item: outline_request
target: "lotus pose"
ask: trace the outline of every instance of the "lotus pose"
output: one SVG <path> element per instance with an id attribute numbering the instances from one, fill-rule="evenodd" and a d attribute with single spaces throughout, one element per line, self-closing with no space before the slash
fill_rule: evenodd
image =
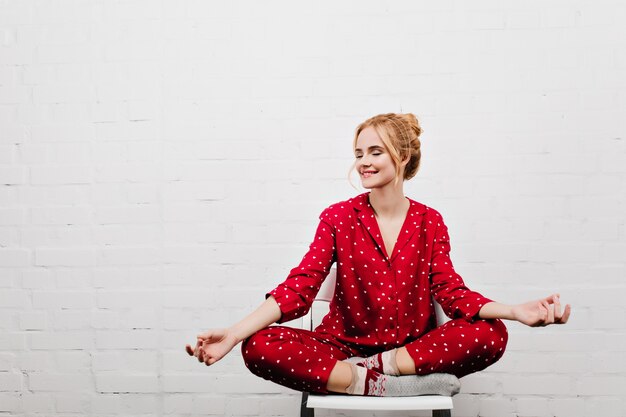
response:
<path id="1" fill-rule="evenodd" d="M 432 394 L 453 395 L 459 391 L 458 378 L 485 368 L 502 358 L 507 342 L 507 331 L 502 319 L 514 320 L 532 327 L 566 323 L 571 311 L 569 304 L 563 308 L 558 294 L 516 305 L 501 304 L 469 289 L 454 268 L 450 256 L 450 241 L 447 227 L 439 211 L 403 195 L 403 182 L 412 178 L 420 166 L 420 126 L 414 114 L 388 114 L 373 116 L 357 127 L 353 143 L 356 170 L 367 192 L 329 206 L 321 212 L 315 236 L 300 264 L 292 269 L 285 280 L 266 294 L 266 300 L 252 313 L 232 327 L 209 330 L 198 335 L 195 346 L 187 345 L 186 352 L 208 366 L 213 365 L 240 343 L 245 364 L 256 375 L 296 390 L 320 393 L 345 393 L 354 395 L 393 396 Z M 276 325 L 305 315 L 333 263 L 338 274 L 329 312 L 313 331 Z M 435 320 L 433 297 L 451 320 L 438 327 Z"/>

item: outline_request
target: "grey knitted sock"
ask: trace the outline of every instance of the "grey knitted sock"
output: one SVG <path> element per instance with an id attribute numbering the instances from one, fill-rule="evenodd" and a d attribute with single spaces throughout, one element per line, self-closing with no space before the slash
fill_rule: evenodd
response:
<path id="1" fill-rule="evenodd" d="M 426 395 L 435 395 L 452 396 L 456 394 L 460 391 L 460 382 L 457 377 L 451 374 L 439 373 L 434 373 L 427 375 L 415 375 L 387 376 L 385 383 L 385 396 L 403 396 Z"/>
<path id="2" fill-rule="evenodd" d="M 457 394 L 460 390 L 460 382 L 454 375 L 448 374 L 438 373 L 420 376 L 416 375 L 390 376 L 379 373 L 361 366 L 352 365 L 352 381 L 347 390 L 348 394 L 356 395 L 377 396 L 404 396 L 437 395 L 451 396 Z"/>

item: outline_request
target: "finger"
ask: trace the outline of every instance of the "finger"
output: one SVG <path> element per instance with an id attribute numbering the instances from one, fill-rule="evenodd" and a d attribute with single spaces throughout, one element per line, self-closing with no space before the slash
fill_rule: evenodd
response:
<path id="1" fill-rule="evenodd" d="M 195 348 L 195 355 L 200 362 L 203 362 L 204 360 L 204 355 L 205 353 L 202 348 L 201 344 Z"/>
<path id="2" fill-rule="evenodd" d="M 194 352 L 192 348 L 188 343 L 185 348 L 187 353 L 191 356 L 194 356 Z"/>
<path id="3" fill-rule="evenodd" d="M 552 304 L 554 301 L 554 297 L 558 295 L 556 294 L 552 294 L 547 297 L 541 300 L 542 302 L 545 301 L 549 304 Z"/>
<path id="4" fill-rule="evenodd" d="M 549 324 L 550 322 L 554 320 L 553 311 L 550 304 L 547 300 L 544 300 L 543 305 L 545 309 L 545 321 L 544 319 L 545 324 Z"/>
<path id="5" fill-rule="evenodd" d="M 560 321 L 562 317 L 561 307 L 560 298 L 558 294 L 557 294 L 554 299 L 554 317 L 555 323 L 560 322 Z"/>
<path id="6" fill-rule="evenodd" d="M 548 308 L 548 316 L 547 323 L 545 324 L 549 324 L 554 323 L 555 319 L 554 311 L 554 307 L 553 305 Z"/>
<path id="7" fill-rule="evenodd" d="M 549 305 L 547 301 L 546 300 L 542 300 L 541 304 L 540 315 L 540 321 L 539 325 L 544 326 L 546 325 L 546 322 L 548 318 Z"/>
<path id="8" fill-rule="evenodd" d="M 571 307 L 568 303 L 565 307 L 563 315 L 561 318 L 559 323 L 561 324 L 565 324 L 568 320 L 571 312 Z"/>
<path id="9" fill-rule="evenodd" d="M 542 303 L 546 311 L 546 324 L 549 324 L 551 317 L 553 320 L 553 309 L 552 307 L 553 295 L 548 298 L 544 299 Z"/>

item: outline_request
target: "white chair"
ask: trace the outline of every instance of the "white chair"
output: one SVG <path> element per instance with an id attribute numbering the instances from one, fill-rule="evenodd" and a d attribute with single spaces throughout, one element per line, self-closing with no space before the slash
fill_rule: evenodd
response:
<path id="1" fill-rule="evenodd" d="M 340 395 L 325 395 L 303 392 L 301 406 L 301 417 L 314 417 L 314 408 L 335 409 L 364 410 L 432 410 L 432 417 L 450 417 L 453 406 L 452 398 L 448 396 L 434 395 L 429 395 L 405 397 L 383 397 Z M 336 269 L 333 267 L 320 289 L 310 310 L 303 318 L 303 327 L 312 330 L 324 315 L 316 308 L 320 300 L 327 306 L 333 296 L 336 278 Z M 439 325 L 449 320 L 443 312 L 440 305 L 433 300 L 437 316 L 437 321 Z"/>

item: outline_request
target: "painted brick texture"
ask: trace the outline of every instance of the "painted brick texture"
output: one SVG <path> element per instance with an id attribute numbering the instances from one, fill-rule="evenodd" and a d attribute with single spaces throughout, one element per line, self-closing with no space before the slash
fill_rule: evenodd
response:
<path id="1" fill-rule="evenodd" d="M 209 369 L 188 358 L 183 348 L 202 330 L 233 324 L 263 301 L 263 294 L 283 280 L 308 247 L 322 209 L 361 192 L 348 184 L 353 130 L 360 121 L 382 112 L 414 112 L 421 121 L 423 161 L 418 175 L 404 186 L 407 195 L 442 212 L 450 231 L 453 262 L 469 286 L 498 301 L 514 304 L 560 291 L 562 300 L 574 304 L 569 325 L 532 329 L 510 322 L 508 350 L 500 362 L 483 372 L 465 377 L 452 415 L 466 417 L 565 417 L 626 416 L 626 309 L 623 302 L 626 280 L 626 5 L 617 1 L 377 1 L 315 2 L 193 1 L 5 0 L 0 2 L 0 415 L 12 416 L 291 416 L 299 413 L 299 393 L 257 378 L 245 368 L 238 349 Z M 391 415 L 322 410 L 319 416 Z"/>

